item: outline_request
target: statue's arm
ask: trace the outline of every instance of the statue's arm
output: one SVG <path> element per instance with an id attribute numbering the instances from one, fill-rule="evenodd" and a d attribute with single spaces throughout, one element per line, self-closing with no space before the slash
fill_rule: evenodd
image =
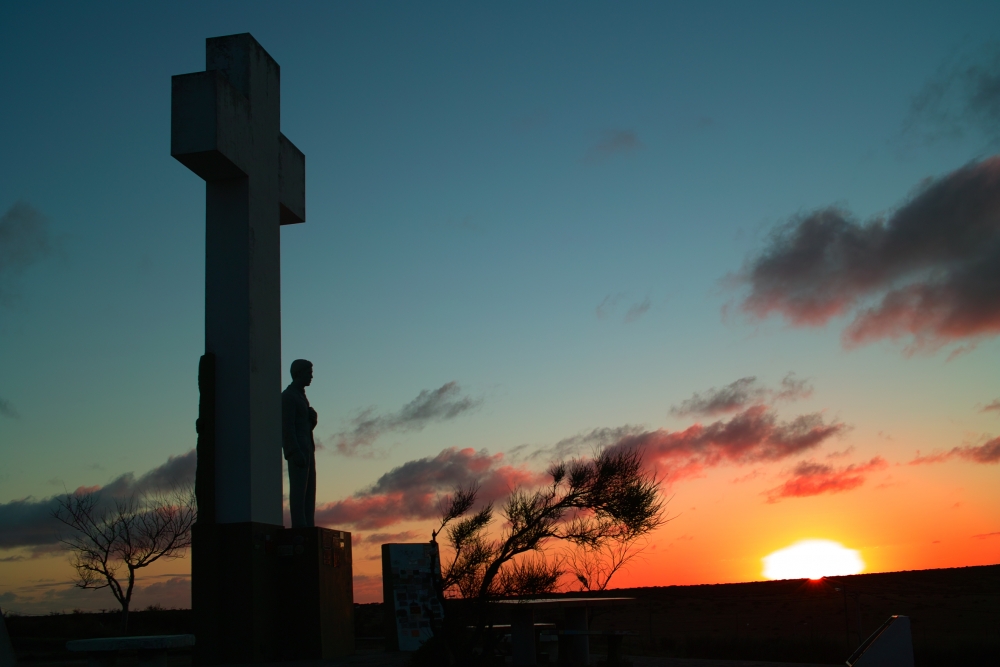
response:
<path id="1" fill-rule="evenodd" d="M 285 459 L 298 465 L 304 465 L 305 461 L 304 455 L 297 438 L 295 424 L 297 407 L 293 396 L 282 393 L 282 442 Z"/>

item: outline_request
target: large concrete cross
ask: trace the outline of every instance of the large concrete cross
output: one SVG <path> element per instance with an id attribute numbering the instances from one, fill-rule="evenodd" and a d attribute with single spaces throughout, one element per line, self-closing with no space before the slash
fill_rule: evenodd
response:
<path id="1" fill-rule="evenodd" d="M 206 264 L 205 353 L 214 356 L 214 454 L 212 462 L 198 461 L 213 468 L 210 503 L 199 497 L 200 520 L 221 524 L 254 523 L 282 525 L 281 406 L 280 225 L 305 221 L 305 156 L 280 131 L 280 67 L 249 33 L 206 39 L 206 71 L 172 77 L 171 155 L 206 181 Z"/>

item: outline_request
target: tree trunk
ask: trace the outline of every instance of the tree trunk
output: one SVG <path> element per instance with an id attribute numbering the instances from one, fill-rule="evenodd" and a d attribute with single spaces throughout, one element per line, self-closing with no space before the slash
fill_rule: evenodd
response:
<path id="1" fill-rule="evenodd" d="M 133 592 L 135 579 L 135 572 L 133 568 L 129 566 L 129 575 L 127 588 L 121 602 L 122 606 L 122 613 L 120 627 L 120 631 L 123 636 L 127 634 L 129 610 L 131 600 L 131 596 Z"/>
<path id="2" fill-rule="evenodd" d="M 120 623 L 120 632 L 123 636 L 127 634 L 127 630 L 129 611 L 129 602 L 127 601 L 122 603 L 122 611 Z"/>

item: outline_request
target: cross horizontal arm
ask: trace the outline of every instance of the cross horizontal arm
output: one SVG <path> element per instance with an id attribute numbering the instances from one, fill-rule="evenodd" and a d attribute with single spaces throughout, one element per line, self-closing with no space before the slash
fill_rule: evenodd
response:
<path id="1" fill-rule="evenodd" d="M 247 175 L 251 161 L 250 151 L 252 147 L 249 101 L 219 72 L 215 70 L 172 76 L 171 155 L 206 181 L 226 179 Z"/>
<path id="2" fill-rule="evenodd" d="M 279 175 L 280 225 L 300 223 L 305 222 L 305 155 L 290 141 L 282 133 L 280 136 Z"/>

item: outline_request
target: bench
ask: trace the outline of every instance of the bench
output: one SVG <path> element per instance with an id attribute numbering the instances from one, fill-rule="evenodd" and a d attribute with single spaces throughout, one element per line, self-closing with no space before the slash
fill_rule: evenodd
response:
<path id="1" fill-rule="evenodd" d="M 90 667 L 109 667 L 115 664 L 119 651 L 134 650 L 138 651 L 138 666 L 143 667 L 167 667 L 166 654 L 169 649 L 194 646 L 196 636 L 189 634 L 184 635 L 163 635 L 101 638 L 68 641 L 66 647 L 69 651 L 84 652 L 88 653 Z"/>

